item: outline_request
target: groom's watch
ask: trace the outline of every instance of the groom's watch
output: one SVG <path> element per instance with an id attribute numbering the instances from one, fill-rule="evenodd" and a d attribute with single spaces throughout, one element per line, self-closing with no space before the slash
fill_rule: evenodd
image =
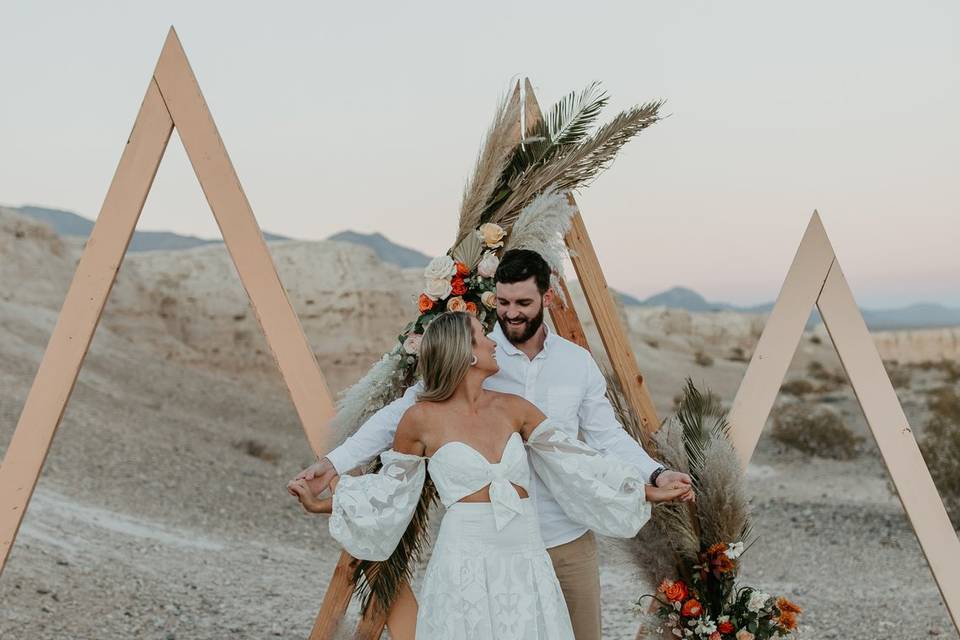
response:
<path id="1" fill-rule="evenodd" d="M 655 471 L 650 474 L 649 482 L 652 486 L 657 487 L 657 480 L 661 474 L 665 472 L 666 468 L 660 465 Z"/>

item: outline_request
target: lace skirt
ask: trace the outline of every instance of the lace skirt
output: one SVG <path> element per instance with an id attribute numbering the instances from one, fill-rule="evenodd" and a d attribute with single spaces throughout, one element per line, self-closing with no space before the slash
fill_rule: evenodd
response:
<path id="1" fill-rule="evenodd" d="M 540 534 L 535 507 L 530 499 L 523 499 L 523 514 L 515 516 L 500 532 L 495 529 L 491 503 L 456 503 L 447 509 L 424 578 L 420 595 L 416 634 L 417 640 L 574 640 L 572 628 L 562 592 Z"/>

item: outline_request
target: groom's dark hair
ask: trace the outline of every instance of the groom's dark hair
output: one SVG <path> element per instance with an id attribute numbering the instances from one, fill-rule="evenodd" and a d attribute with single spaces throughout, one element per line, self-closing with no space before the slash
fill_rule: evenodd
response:
<path id="1" fill-rule="evenodd" d="M 526 281 L 532 276 L 541 295 L 545 293 L 550 286 L 550 279 L 551 271 L 549 266 L 542 256 L 533 250 L 523 249 L 511 249 L 504 253 L 495 274 L 495 282 L 510 284 Z"/>

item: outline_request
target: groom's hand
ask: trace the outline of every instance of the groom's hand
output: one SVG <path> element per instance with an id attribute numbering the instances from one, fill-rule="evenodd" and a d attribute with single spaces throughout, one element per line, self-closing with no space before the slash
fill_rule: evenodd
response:
<path id="1" fill-rule="evenodd" d="M 692 485 L 692 481 L 689 475 L 678 471 L 668 470 L 659 474 L 656 480 L 657 487 L 660 488 L 671 486 L 685 486 L 688 490 L 678 497 L 677 500 L 683 502 L 695 502 L 695 495 Z"/>

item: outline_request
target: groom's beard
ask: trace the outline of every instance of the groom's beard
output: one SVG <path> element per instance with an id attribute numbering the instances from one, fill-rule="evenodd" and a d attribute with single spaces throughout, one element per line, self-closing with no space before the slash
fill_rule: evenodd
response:
<path id="1" fill-rule="evenodd" d="M 525 343 L 533 337 L 543 324 L 544 316 L 543 304 L 538 312 L 533 318 L 526 318 L 522 316 L 516 319 L 523 322 L 512 322 L 506 319 L 506 317 L 498 315 L 498 321 L 505 335 L 512 344 L 517 345 Z"/>

